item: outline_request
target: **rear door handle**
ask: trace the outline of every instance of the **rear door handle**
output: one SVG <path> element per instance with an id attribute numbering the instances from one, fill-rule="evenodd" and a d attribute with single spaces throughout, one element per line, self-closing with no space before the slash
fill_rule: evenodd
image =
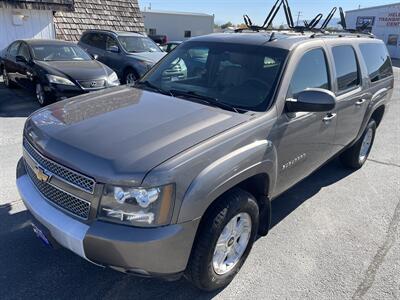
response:
<path id="1" fill-rule="evenodd" d="M 323 119 L 324 124 L 325 123 L 329 123 L 331 121 L 335 118 L 336 118 L 337 114 L 335 113 L 331 113 L 327 114 Z"/>
<path id="2" fill-rule="evenodd" d="M 366 99 L 361 99 L 357 101 L 355 105 L 358 106 L 362 106 L 366 101 Z"/>

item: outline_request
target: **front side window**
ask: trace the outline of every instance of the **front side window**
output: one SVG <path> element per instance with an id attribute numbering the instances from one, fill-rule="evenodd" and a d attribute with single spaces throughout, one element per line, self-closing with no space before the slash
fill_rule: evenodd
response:
<path id="1" fill-rule="evenodd" d="M 11 57 L 16 57 L 18 52 L 18 47 L 19 49 L 20 42 L 15 42 L 9 47 L 8 51 L 9 55 L 13 56 Z"/>
<path id="2" fill-rule="evenodd" d="M 335 65 L 336 70 L 338 87 L 339 91 L 345 91 L 358 86 L 360 82 L 358 65 L 355 52 L 352 46 L 337 46 L 332 49 Z"/>
<path id="3" fill-rule="evenodd" d="M 150 39 L 146 37 L 134 36 L 119 36 L 118 38 L 120 43 L 126 52 L 134 53 L 147 52 L 161 52 L 161 49 Z"/>
<path id="4" fill-rule="evenodd" d="M 151 83 L 152 86 L 184 99 L 196 101 L 194 97 L 217 101 L 239 109 L 255 111 L 265 111 L 271 100 L 285 61 L 289 51 L 272 47 L 212 42 L 188 42 L 173 50 L 158 66 L 154 68 L 143 78 L 142 82 Z M 270 66 L 266 68 L 266 62 L 274 62 Z"/>
<path id="5" fill-rule="evenodd" d="M 36 60 L 43 61 L 88 61 L 92 59 L 84 50 L 77 46 L 73 45 L 36 45 L 36 44 L 32 46 L 33 55 Z"/>
<path id="6" fill-rule="evenodd" d="M 362 44 L 361 43 L 360 47 L 364 60 L 367 66 L 368 71 L 371 82 L 375 82 L 387 77 L 393 75 L 393 71 L 391 61 L 386 47 L 384 44 L 372 43 Z"/>
<path id="7" fill-rule="evenodd" d="M 326 58 L 323 48 L 319 48 L 310 51 L 305 54 L 300 61 L 292 78 L 289 89 L 289 97 L 293 97 L 295 98 L 297 94 L 307 89 L 312 88 L 319 88 L 326 89 L 330 90 L 329 76 Z"/>
<path id="8" fill-rule="evenodd" d="M 30 56 L 29 49 L 27 45 L 28 44 L 22 43 L 21 44 L 21 45 L 18 51 L 18 55 L 24 57 L 26 61 L 30 61 Z"/>
<path id="9" fill-rule="evenodd" d="M 112 49 L 110 48 L 112 47 L 117 47 L 119 48 L 117 41 L 112 37 L 111 36 L 107 36 L 106 39 L 106 50 Z"/>

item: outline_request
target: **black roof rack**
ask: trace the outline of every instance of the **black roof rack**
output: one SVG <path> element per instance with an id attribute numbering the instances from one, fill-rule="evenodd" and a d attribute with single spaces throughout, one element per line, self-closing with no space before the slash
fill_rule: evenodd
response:
<path id="1" fill-rule="evenodd" d="M 248 30 L 257 32 L 262 31 L 291 31 L 301 33 L 309 32 L 313 33 L 311 37 L 336 34 L 339 36 L 347 36 L 354 34 L 357 36 L 366 35 L 374 37 L 371 33 L 365 30 L 371 25 L 367 22 L 357 29 L 347 29 L 347 26 L 344 13 L 342 7 L 339 8 L 341 20 L 340 24 L 344 30 L 327 31 L 326 29 L 337 11 L 337 7 L 333 7 L 327 17 L 319 29 L 317 26 L 323 17 L 322 13 L 317 14 L 316 17 L 309 22 L 304 20 L 304 26 L 294 25 L 293 17 L 288 0 L 277 0 L 270 11 L 262 26 L 254 25 L 251 19 L 248 15 L 244 15 L 244 21 L 247 28 L 236 29 L 235 32 L 241 32 Z M 271 29 L 272 22 L 283 5 L 284 11 L 288 28 L 282 29 Z"/>

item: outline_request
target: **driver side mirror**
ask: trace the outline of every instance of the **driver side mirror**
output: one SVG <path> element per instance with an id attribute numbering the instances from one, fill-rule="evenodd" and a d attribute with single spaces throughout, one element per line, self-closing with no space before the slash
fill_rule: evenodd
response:
<path id="1" fill-rule="evenodd" d="M 27 64 L 28 62 L 24 56 L 18 55 L 16 57 L 16 61 L 19 62 Z"/>
<path id="2" fill-rule="evenodd" d="M 297 99 L 289 98 L 286 101 L 286 105 L 287 111 L 292 113 L 299 112 L 328 112 L 334 109 L 336 104 L 336 99 L 335 95 L 330 90 L 316 88 L 305 90 L 297 94 Z"/>
<path id="3" fill-rule="evenodd" d="M 119 51 L 120 51 L 118 46 L 114 45 L 115 46 L 111 46 L 107 48 L 107 50 L 108 52 L 119 53 Z"/>

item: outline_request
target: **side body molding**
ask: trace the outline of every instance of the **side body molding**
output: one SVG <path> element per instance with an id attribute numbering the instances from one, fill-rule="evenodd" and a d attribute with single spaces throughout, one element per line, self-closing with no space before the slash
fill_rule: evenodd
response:
<path id="1" fill-rule="evenodd" d="M 259 140 L 238 149 L 220 158 L 202 170 L 196 178 L 191 183 L 185 194 L 179 215 L 178 223 L 200 218 L 211 204 L 216 199 L 226 191 L 243 181 L 257 174 L 267 174 L 269 177 L 269 191 L 273 190 L 276 180 L 277 175 L 276 151 L 271 142 L 267 140 Z"/>

